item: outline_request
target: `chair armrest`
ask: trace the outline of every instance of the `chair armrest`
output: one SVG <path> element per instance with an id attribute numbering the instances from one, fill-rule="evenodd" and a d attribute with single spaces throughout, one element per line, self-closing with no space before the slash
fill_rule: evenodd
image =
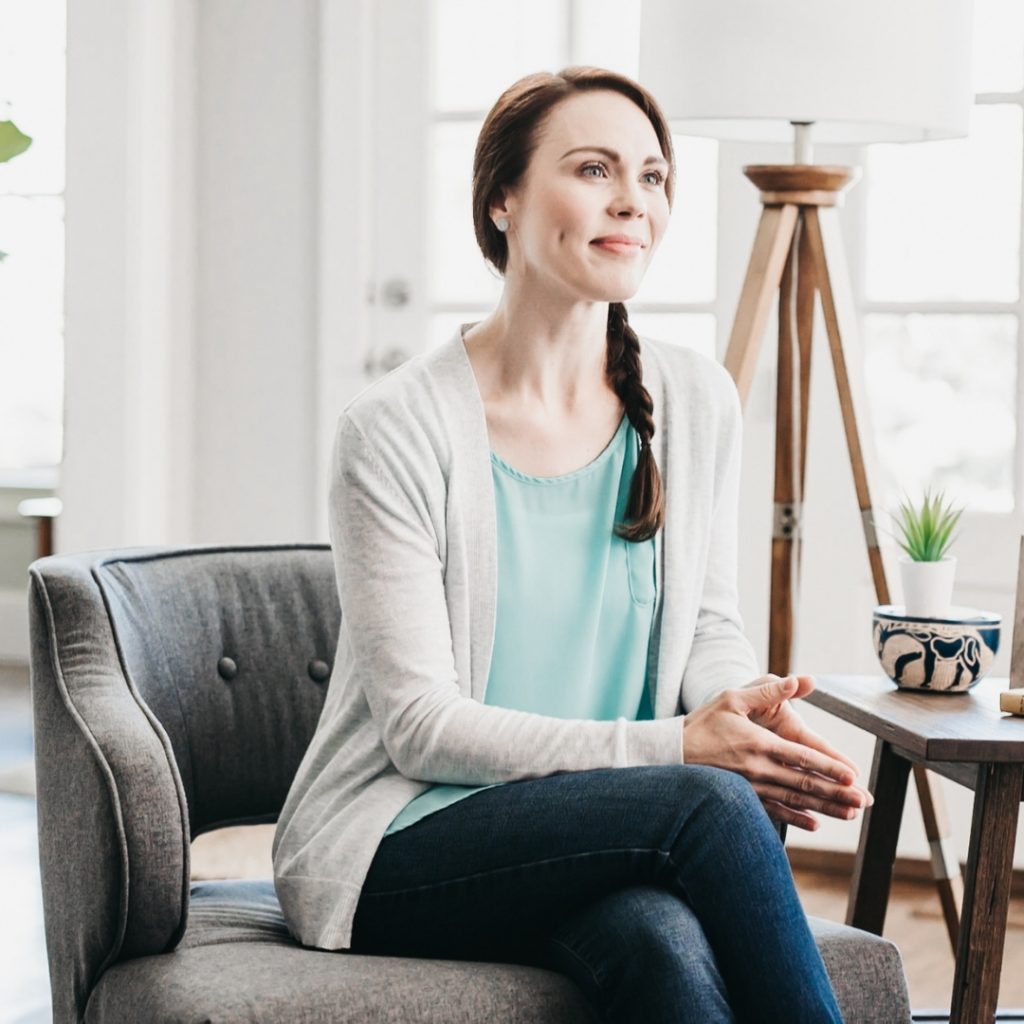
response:
<path id="1" fill-rule="evenodd" d="M 107 608 L 91 568 L 96 556 L 56 556 L 35 561 L 29 568 L 29 614 L 41 881 L 55 1020 L 79 1020 L 88 995 L 103 969 L 119 960 L 163 952 L 177 943 L 186 928 L 190 872 L 188 815 L 184 791 L 167 735 L 140 698 L 124 672 Z"/>

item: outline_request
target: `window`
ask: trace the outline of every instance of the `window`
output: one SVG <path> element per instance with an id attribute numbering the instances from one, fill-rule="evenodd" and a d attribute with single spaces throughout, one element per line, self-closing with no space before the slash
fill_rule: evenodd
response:
<path id="1" fill-rule="evenodd" d="M 909 146 L 879 145 L 867 149 L 867 202 L 864 315 L 865 369 L 886 504 L 904 489 L 913 494 L 929 484 L 942 487 L 975 512 L 1009 513 L 1021 505 L 1020 486 L 1014 471 L 1019 432 L 1018 354 L 1021 338 L 1021 208 L 1024 99 L 1024 6 L 1017 0 L 975 0 L 974 102 L 969 138 Z"/>
<path id="2" fill-rule="evenodd" d="M 58 466 L 62 457 L 63 351 L 65 5 L 63 0 L 0 0 L 0 120 L 13 120 L 33 141 L 27 151 L 0 166 L 0 250 L 7 254 L 0 267 L 0 471 Z"/>

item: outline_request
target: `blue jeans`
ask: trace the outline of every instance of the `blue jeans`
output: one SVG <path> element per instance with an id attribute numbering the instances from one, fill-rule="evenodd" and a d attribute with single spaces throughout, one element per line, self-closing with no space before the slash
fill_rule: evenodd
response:
<path id="1" fill-rule="evenodd" d="M 605 1021 L 733 1023 L 842 1024 L 841 1014 L 797 894 L 780 837 L 750 783 L 736 772 L 699 765 L 659 765 L 565 773 L 507 784 L 477 792 L 383 839 L 366 877 L 353 926 L 352 953 L 521 963 L 544 967 L 570 977 Z"/>

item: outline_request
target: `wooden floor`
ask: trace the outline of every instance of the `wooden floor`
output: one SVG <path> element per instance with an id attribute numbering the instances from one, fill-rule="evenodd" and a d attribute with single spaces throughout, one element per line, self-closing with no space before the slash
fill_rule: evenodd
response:
<path id="1" fill-rule="evenodd" d="M 894 881 L 883 934 L 899 947 L 907 974 L 912 1006 L 916 1009 L 949 1009 L 952 989 L 954 960 L 935 890 L 929 883 Z M 1017 969 L 1024 960 L 1024 899 L 1012 899 L 1010 907 L 999 1002 L 1001 1008 L 1024 1008 L 1024 974 Z M 793 873 L 806 914 L 838 921 L 845 920 L 848 880 L 799 870 Z"/>
<path id="2" fill-rule="evenodd" d="M 35 809 L 30 772 L 25 772 L 25 755 L 32 756 L 25 673 L 0 667 L 0 918 L 5 926 L 0 931 L 0 1024 L 49 1024 L 49 998 L 37 854 Z M 949 1008 L 954 962 L 933 888 L 929 884 L 896 881 L 884 932 L 902 951 L 914 1011 Z M 193 877 L 269 877 L 271 827 L 235 828 L 201 837 L 193 846 Z M 844 921 L 848 883 L 846 878 L 799 869 L 794 876 L 807 914 L 838 921 Z M 1000 1007 L 1024 1007 L 1024 973 L 1013 969 L 1024 961 L 1024 899 L 1011 902 L 1000 995 Z"/>

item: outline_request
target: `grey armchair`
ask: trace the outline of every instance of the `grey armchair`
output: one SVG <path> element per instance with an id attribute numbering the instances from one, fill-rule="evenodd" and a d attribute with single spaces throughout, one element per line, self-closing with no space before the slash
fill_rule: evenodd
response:
<path id="1" fill-rule="evenodd" d="M 41 874 L 54 1020 L 61 1022 L 415 1022 L 580 1022 L 594 1020 L 581 994 L 567 977 L 523 965 L 356 955 L 303 948 L 289 936 L 270 879 L 190 882 L 190 842 L 196 835 L 227 825 L 274 822 L 318 720 L 341 619 L 330 552 L 326 544 L 105 551 L 39 559 L 30 566 L 30 626 Z M 812 917 L 811 923 L 849 1024 L 895 1024 L 911 1019 L 899 951 L 886 940 Z"/>

